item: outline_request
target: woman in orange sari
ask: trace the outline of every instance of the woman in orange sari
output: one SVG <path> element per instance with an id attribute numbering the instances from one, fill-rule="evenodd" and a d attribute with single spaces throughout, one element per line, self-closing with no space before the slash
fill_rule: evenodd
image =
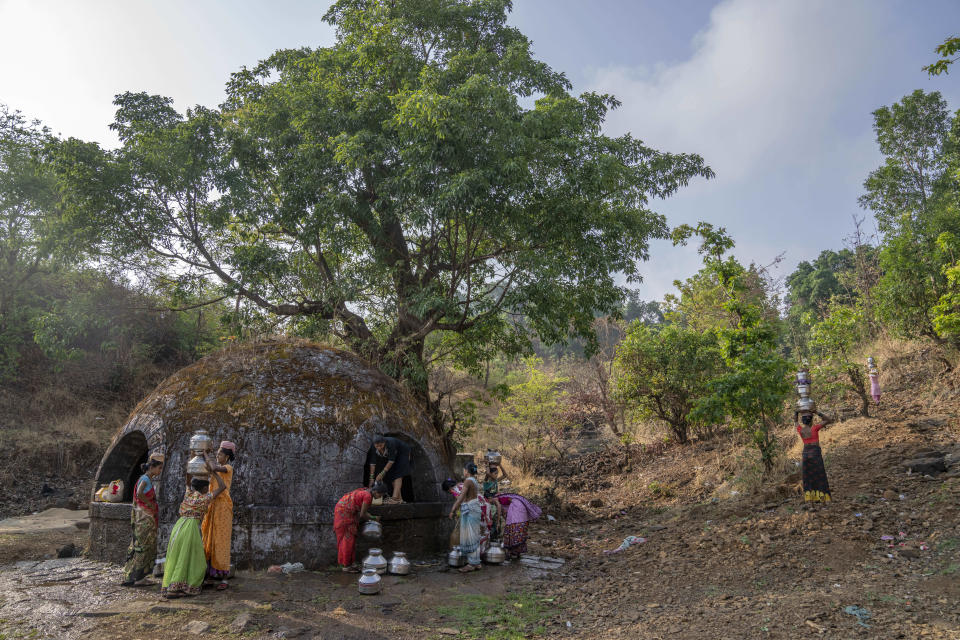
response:
<path id="1" fill-rule="evenodd" d="M 224 590 L 228 588 L 227 579 L 230 573 L 230 561 L 233 514 L 233 503 L 229 492 L 232 481 L 234 469 L 231 463 L 235 460 L 236 445 L 229 441 L 223 441 L 217 453 L 216 464 L 212 469 L 222 480 L 226 489 L 212 501 L 202 523 L 201 529 L 207 564 L 207 577 L 210 582 L 218 581 L 217 590 Z"/>

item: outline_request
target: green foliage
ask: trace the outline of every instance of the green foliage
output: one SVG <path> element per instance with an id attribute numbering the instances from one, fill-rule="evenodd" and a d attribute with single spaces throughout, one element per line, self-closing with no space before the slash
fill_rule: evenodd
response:
<path id="1" fill-rule="evenodd" d="M 861 402 L 861 415 L 868 416 L 870 396 L 866 370 L 857 351 L 868 336 L 867 331 L 868 326 L 862 303 L 844 304 L 840 298 L 834 298 L 826 308 L 822 319 L 818 320 L 813 314 L 808 314 L 804 319 L 810 327 L 810 346 L 815 364 L 815 377 L 820 392 L 835 399 L 840 399 L 849 392 L 856 394 Z"/>
<path id="2" fill-rule="evenodd" d="M 960 53 L 960 37 L 954 36 L 947 38 L 939 45 L 935 48 L 935 52 L 941 57 L 932 64 L 923 67 L 923 71 L 927 71 L 930 76 L 932 76 L 949 73 L 949 67 L 958 60 L 957 54 Z"/>
<path id="3" fill-rule="evenodd" d="M 728 419 L 732 427 L 746 432 L 757 449 L 766 470 L 771 470 L 777 451 L 773 429 L 779 421 L 790 387 L 788 380 L 789 363 L 779 352 L 779 323 L 764 313 L 764 304 L 759 304 L 745 274 L 749 273 L 732 257 L 723 256 L 734 245 L 723 229 L 714 229 L 712 225 L 701 222 L 694 228 L 683 224 L 673 231 L 675 243 L 684 243 L 694 234 L 701 238 L 700 252 L 704 257 L 705 269 L 714 275 L 721 288 L 723 310 L 735 320 L 730 325 L 714 328 L 724 369 L 710 383 L 710 395 L 700 399 L 691 413 L 691 418 L 704 423 L 721 423 Z"/>
<path id="4" fill-rule="evenodd" d="M 946 232 L 938 237 L 937 244 L 940 251 L 950 257 L 948 261 L 943 268 L 943 272 L 946 279 L 946 290 L 932 309 L 932 323 L 938 335 L 960 342 L 960 239 L 952 233 Z"/>
<path id="5" fill-rule="evenodd" d="M 960 234 L 960 214 L 957 209 L 957 189 L 954 177 L 959 166 L 956 141 L 960 123 L 956 117 L 951 120 L 945 102 L 938 92 L 927 94 L 918 90 L 898 103 L 874 112 L 878 144 L 885 158 L 884 165 L 870 174 L 865 184 L 866 191 L 860 202 L 874 211 L 883 239 L 880 255 L 881 277 L 876 290 L 877 310 L 880 318 L 896 333 L 908 337 L 940 338 L 933 323 L 934 308 L 948 291 L 947 264 L 951 263 L 949 251 L 936 241 L 943 233 Z"/>
<path id="6" fill-rule="evenodd" d="M 695 176 L 713 176 L 699 156 L 669 154 L 650 149 L 629 135 L 612 138 L 601 132 L 607 113 L 619 104 L 612 96 L 593 93 L 572 96 L 568 79 L 532 57 L 528 38 L 507 24 L 508 1 L 340 0 L 325 15 L 338 34 L 331 48 L 280 50 L 256 66 L 233 73 L 220 111 L 199 108 L 180 115 L 166 98 L 129 93 L 118 96 L 115 124 L 122 146 L 113 152 L 71 139 L 59 147 L 57 165 L 68 215 L 80 230 L 99 229 L 103 252 L 140 271 L 218 282 L 219 295 L 236 296 L 278 318 L 311 317 L 324 322 L 307 328 L 332 334 L 396 378 L 405 381 L 436 418 L 440 414 L 429 390 L 425 352 L 427 337 L 438 332 L 449 334 L 457 366 L 478 371 L 494 352 L 515 355 L 528 350 L 531 333 L 550 344 L 576 334 L 591 343 L 594 314 L 614 314 L 625 301 L 623 281 L 636 282 L 651 239 L 666 236 L 665 218 L 649 209 L 649 199 L 669 196 Z M 524 314 L 524 323 L 507 321 L 506 313 Z"/>
<path id="7" fill-rule="evenodd" d="M 647 326 L 637 321 L 630 326 L 624 339 L 617 348 L 616 363 L 616 393 L 623 402 L 636 409 L 640 418 L 660 420 L 668 424 L 671 432 L 679 443 L 687 442 L 689 429 L 698 426 L 689 416 L 695 404 L 709 393 L 708 383 L 722 368 L 715 334 L 711 332 L 702 333 L 691 328 L 678 325 Z"/>
<path id="8" fill-rule="evenodd" d="M 524 369 L 521 381 L 510 385 L 496 420 L 501 442 L 513 449 L 522 469 L 528 471 L 536 458 L 544 453 L 548 447 L 562 457 L 566 454 L 566 432 L 569 426 L 563 422 L 560 416 L 561 403 L 565 394 L 561 386 L 568 380 L 542 369 L 543 361 L 535 356 L 524 359 Z"/>

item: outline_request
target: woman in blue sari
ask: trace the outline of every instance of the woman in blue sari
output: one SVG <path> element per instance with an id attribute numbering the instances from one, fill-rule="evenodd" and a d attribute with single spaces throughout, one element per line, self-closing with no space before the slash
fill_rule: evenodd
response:
<path id="1" fill-rule="evenodd" d="M 458 508 L 460 509 L 460 547 L 462 552 L 467 555 L 468 561 L 467 565 L 458 570 L 465 573 L 481 569 L 481 558 L 489 541 L 490 513 L 488 506 L 482 497 L 480 484 L 476 477 L 478 467 L 472 462 L 466 465 L 464 471 L 465 478 L 462 491 L 451 509 L 449 516 L 452 520 Z"/>

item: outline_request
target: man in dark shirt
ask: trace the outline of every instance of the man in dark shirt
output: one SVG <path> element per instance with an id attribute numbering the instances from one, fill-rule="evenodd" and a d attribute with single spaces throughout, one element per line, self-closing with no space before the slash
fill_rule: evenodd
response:
<path id="1" fill-rule="evenodd" d="M 408 444 L 399 439 L 387 436 L 379 435 L 374 438 L 375 457 L 368 461 L 370 480 L 370 484 L 377 482 L 383 482 L 392 489 L 392 502 L 402 502 L 401 491 L 404 477 L 411 475 L 412 471 L 410 462 L 411 448 Z M 380 473 L 375 475 L 377 465 L 376 458 L 386 459 L 386 463 Z"/>

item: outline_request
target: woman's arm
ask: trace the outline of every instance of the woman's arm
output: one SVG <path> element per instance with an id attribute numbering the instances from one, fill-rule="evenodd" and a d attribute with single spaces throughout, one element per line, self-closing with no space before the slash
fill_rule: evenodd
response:
<path id="1" fill-rule="evenodd" d="M 451 509 L 449 516 L 452 519 L 455 513 L 460 506 L 468 492 L 465 486 L 464 489 L 457 498 L 454 504 Z"/>
<path id="2" fill-rule="evenodd" d="M 822 419 L 821 428 L 825 427 L 833 422 L 833 419 L 828 416 L 821 413 L 818 411 L 815 413 Z"/>
<path id="3" fill-rule="evenodd" d="M 368 518 L 368 508 L 371 503 L 369 502 L 364 502 L 358 515 L 358 519 L 362 521 Z"/>
<path id="4" fill-rule="evenodd" d="M 386 464 L 379 474 L 377 475 L 376 480 L 382 480 L 382 479 L 393 465 L 394 465 L 394 461 L 390 460 Z"/>
<path id="5" fill-rule="evenodd" d="M 215 498 L 226 489 L 226 485 L 225 484 L 218 474 L 213 471 L 215 471 L 214 467 L 209 457 L 205 452 L 204 457 L 207 468 L 211 473 L 210 474 L 217 483 L 217 489 L 213 493 L 213 498 Z"/>

